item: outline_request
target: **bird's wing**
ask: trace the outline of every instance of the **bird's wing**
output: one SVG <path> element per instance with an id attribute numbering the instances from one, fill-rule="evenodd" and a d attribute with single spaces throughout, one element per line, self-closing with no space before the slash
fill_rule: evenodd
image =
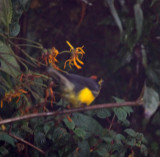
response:
<path id="1" fill-rule="evenodd" d="M 50 67 L 50 68 L 47 69 L 47 74 L 51 77 L 56 81 L 61 84 L 61 86 L 60 84 L 61 88 L 65 88 L 64 91 L 66 89 L 70 91 L 73 91 L 74 87 L 74 84 L 69 81 L 65 76 L 56 70 Z"/>

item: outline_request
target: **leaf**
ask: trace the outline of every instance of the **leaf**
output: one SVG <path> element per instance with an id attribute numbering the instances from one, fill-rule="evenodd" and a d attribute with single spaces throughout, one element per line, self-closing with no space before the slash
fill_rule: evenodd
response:
<path id="1" fill-rule="evenodd" d="M 152 88 L 146 86 L 144 92 L 144 96 L 143 98 L 144 102 L 145 114 L 147 118 L 151 117 L 155 112 L 157 109 L 159 105 L 159 96 L 157 92 Z"/>
<path id="2" fill-rule="evenodd" d="M 127 139 L 126 143 L 131 146 L 135 146 L 136 144 L 136 139 L 133 138 L 128 140 Z"/>
<path id="3" fill-rule="evenodd" d="M 126 118 L 126 120 L 121 121 L 122 125 L 126 127 L 129 127 L 130 123 L 130 120 L 129 122 Z"/>
<path id="4" fill-rule="evenodd" d="M 110 131 L 106 131 L 104 134 L 104 136 L 100 137 L 108 144 L 109 144 L 115 139 L 116 133 L 112 130 L 108 130 Z"/>
<path id="5" fill-rule="evenodd" d="M 113 110 L 118 119 L 118 120 L 122 121 L 126 120 L 127 116 L 127 112 L 122 108 L 121 107 L 119 108 L 114 108 Z"/>
<path id="6" fill-rule="evenodd" d="M 125 140 L 125 137 L 121 134 L 117 134 L 115 138 L 118 140 Z"/>
<path id="7" fill-rule="evenodd" d="M 150 7 L 151 7 L 159 0 L 152 0 L 151 3 Z"/>
<path id="8" fill-rule="evenodd" d="M 109 155 L 107 151 L 107 149 L 106 145 L 103 144 L 104 145 L 100 144 L 102 145 L 99 145 L 98 150 L 97 148 L 95 152 L 99 155 L 98 156 L 104 157 L 102 156 L 106 156 L 106 154 Z"/>
<path id="9" fill-rule="evenodd" d="M 100 110 L 96 110 L 96 113 L 97 117 L 102 118 L 100 119 L 105 119 L 106 117 L 110 117 L 111 115 L 110 111 L 108 110 L 110 109 L 98 109 Z"/>
<path id="10" fill-rule="evenodd" d="M 18 35 L 20 31 L 20 27 L 19 23 L 12 23 L 10 26 L 10 35 L 13 36 L 17 36 Z"/>
<path id="11" fill-rule="evenodd" d="M 133 129 L 129 128 L 130 129 L 125 129 L 124 132 L 126 132 L 129 136 L 134 137 L 136 137 L 136 133 Z"/>
<path id="12" fill-rule="evenodd" d="M 0 149 L 0 154 L 4 156 L 6 156 L 9 152 L 5 147 L 1 146 Z"/>
<path id="13" fill-rule="evenodd" d="M 117 98 L 119 97 L 112 96 L 113 99 L 118 103 L 125 102 L 125 100 L 123 99 Z"/>
<path id="14" fill-rule="evenodd" d="M 137 38 L 138 40 L 142 32 L 143 22 L 143 11 L 142 11 L 140 3 L 138 3 L 134 5 L 134 11 L 136 26 L 137 34 Z"/>
<path id="15" fill-rule="evenodd" d="M 67 129 L 59 127 L 55 129 L 52 134 L 51 139 L 53 141 L 59 145 L 62 145 L 67 143 L 69 139 L 69 135 L 66 130 Z"/>
<path id="16" fill-rule="evenodd" d="M 11 48 L 1 41 L 0 42 L 0 59 L 1 67 L 3 70 L 4 71 L 8 74 L 14 77 L 18 77 L 16 76 L 20 75 L 20 67 L 14 56 L 13 57 Z"/>
<path id="17" fill-rule="evenodd" d="M 146 146 L 142 144 L 140 148 L 141 153 L 145 154 L 143 155 L 146 156 L 148 155 L 148 150 Z"/>
<path id="18" fill-rule="evenodd" d="M 65 124 L 69 129 L 73 130 L 75 127 L 74 121 L 72 121 L 74 120 L 70 121 L 66 118 L 63 120 Z"/>
<path id="19" fill-rule="evenodd" d="M 44 133 L 47 134 L 50 129 L 54 124 L 53 120 L 52 122 L 45 123 L 44 127 L 43 130 L 44 128 Z"/>
<path id="20" fill-rule="evenodd" d="M 35 145 L 42 147 L 40 146 L 45 146 L 46 142 L 46 138 L 44 133 L 40 131 L 36 131 L 34 134 L 34 142 L 37 144 Z"/>
<path id="21" fill-rule="evenodd" d="M 126 120 L 127 115 L 126 114 L 130 115 L 131 112 L 133 112 L 132 108 L 128 106 L 124 106 L 126 107 L 120 107 L 118 111 L 118 108 L 113 111 L 115 112 L 117 113 L 115 113 L 118 118 L 119 115 L 119 118 L 117 119 L 122 120 L 120 119 L 125 120 Z M 121 103 L 126 101 L 123 99 L 118 98 L 118 97 L 113 96 L 112 98 L 118 103 Z M 121 115 L 124 114 L 124 117 Z"/>
<path id="22" fill-rule="evenodd" d="M 86 115 L 79 113 L 74 113 L 72 119 L 77 127 L 84 129 L 84 130 L 86 133 L 86 138 L 87 138 L 93 135 L 94 133 L 94 135 L 98 135 L 98 136 L 102 134 L 103 129 L 101 125 L 93 118 L 87 115 Z"/>
<path id="23" fill-rule="evenodd" d="M 9 24 L 11 23 L 13 12 L 12 8 L 12 4 L 11 0 L 0 0 L 0 25 L 2 23 L 8 30 L 9 28 Z"/>
<path id="24" fill-rule="evenodd" d="M 121 145 L 123 145 L 122 142 L 125 141 L 125 137 L 121 134 L 116 134 L 115 138 L 114 139 L 116 144 Z"/>
<path id="25" fill-rule="evenodd" d="M 108 137 L 103 137 L 102 139 L 107 143 L 111 143 L 113 139 L 114 138 Z"/>
<path id="26" fill-rule="evenodd" d="M 155 83 L 155 84 L 160 86 L 160 76 L 159 78 L 160 74 L 159 68 L 155 68 L 151 66 L 147 66 L 149 67 L 146 69 L 147 78 L 148 77 L 151 82 Z"/>
<path id="27" fill-rule="evenodd" d="M 74 133 L 79 137 L 84 138 L 86 134 L 85 131 L 81 128 L 75 128 Z"/>
<path id="28" fill-rule="evenodd" d="M 4 141 L 12 145 L 13 146 L 15 146 L 15 141 L 12 137 L 7 134 L 3 132 L 0 132 L 0 141 Z"/>
<path id="29" fill-rule="evenodd" d="M 133 112 L 133 111 L 132 107 L 128 106 L 126 106 L 121 108 L 124 108 L 122 109 L 126 111 L 128 115 L 131 115 L 129 114 Z"/>
<path id="30" fill-rule="evenodd" d="M 90 155 L 90 149 L 89 145 L 87 141 L 81 141 L 83 142 L 79 142 L 78 145 L 79 149 L 78 153 L 78 157 L 89 157 Z"/>
<path id="31" fill-rule="evenodd" d="M 29 8 L 30 2 L 30 0 L 19 0 L 19 1 L 21 5 L 25 11 Z"/>
<path id="32" fill-rule="evenodd" d="M 25 122 L 22 126 L 21 128 L 27 132 L 31 134 L 33 134 L 33 130 L 28 126 L 28 122 Z"/>
<path id="33" fill-rule="evenodd" d="M 123 30 L 120 18 L 119 17 L 114 5 L 114 0 L 106 0 L 108 4 L 112 15 L 122 35 L 123 31 Z"/>

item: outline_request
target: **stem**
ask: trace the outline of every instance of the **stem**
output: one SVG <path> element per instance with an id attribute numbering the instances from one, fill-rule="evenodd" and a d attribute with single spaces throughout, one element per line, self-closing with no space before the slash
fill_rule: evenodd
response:
<path id="1" fill-rule="evenodd" d="M 70 51 L 62 51 L 58 54 L 69 53 L 70 53 Z"/>
<path id="2" fill-rule="evenodd" d="M 17 140 L 22 142 L 22 143 L 26 144 L 35 149 L 44 155 L 46 153 L 41 149 L 39 148 L 25 140 L 21 138 L 10 133 L 8 135 Z"/>
<path id="3" fill-rule="evenodd" d="M 11 39 L 22 40 L 32 43 L 37 45 L 43 49 L 43 47 L 40 43 L 33 41 L 29 39 L 18 37 L 10 37 Z"/>
<path id="4" fill-rule="evenodd" d="M 37 46 L 29 44 L 16 44 L 20 47 L 23 46 L 21 47 L 26 46 L 31 47 L 39 49 L 42 49 L 42 47 Z"/>
<path id="5" fill-rule="evenodd" d="M 109 127 L 108 130 L 111 130 L 115 117 L 115 113 L 114 115 L 111 122 Z"/>
<path id="6" fill-rule="evenodd" d="M 5 80 L 7 79 L 4 79 L 4 78 L 0 76 L 0 80 L 2 84 L 3 82 L 3 85 L 7 86 L 7 88 L 11 88 L 10 84 Z M 0 71 L 2 71 L 6 73 L 3 69 L 3 68 L 0 67 Z"/>
<path id="7" fill-rule="evenodd" d="M 17 45 L 12 42 L 13 41 L 8 40 L 9 43 L 18 49 L 27 57 L 35 64 L 37 65 L 37 60 L 29 55 L 22 49 Z"/>
<path id="8" fill-rule="evenodd" d="M 68 114 L 76 112 L 78 112 L 92 110 L 106 108 L 120 107 L 125 106 L 140 106 L 144 103 L 141 101 L 129 101 L 131 102 L 116 103 L 100 104 L 95 105 L 91 106 L 87 106 L 78 108 L 66 109 L 61 111 L 49 112 L 35 113 L 22 116 L 11 118 L 3 120 L 0 121 L 0 125 L 3 124 L 11 123 L 24 120 L 29 119 L 40 117 L 56 116 L 57 115 L 64 114 Z"/>

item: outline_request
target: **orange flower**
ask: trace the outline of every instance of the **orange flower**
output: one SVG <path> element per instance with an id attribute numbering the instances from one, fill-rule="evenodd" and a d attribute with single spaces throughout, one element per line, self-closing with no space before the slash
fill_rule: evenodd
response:
<path id="1" fill-rule="evenodd" d="M 70 41 L 66 41 L 66 42 L 69 46 L 70 47 L 71 57 L 67 60 L 66 61 L 64 64 L 64 70 L 66 67 L 67 62 L 69 62 L 69 66 L 71 69 L 73 65 L 77 67 L 79 69 L 83 68 L 79 65 L 78 64 L 79 62 L 82 66 L 84 63 L 79 59 L 79 55 L 81 55 L 81 60 L 82 58 L 85 53 L 83 49 L 84 46 L 75 48 L 68 42 Z"/>
<path id="2" fill-rule="evenodd" d="M 2 102 L 7 101 L 8 103 L 12 101 L 13 98 L 18 98 L 16 102 L 17 103 L 18 103 L 22 94 L 26 94 L 28 92 L 24 90 L 20 88 L 21 89 L 17 89 L 7 92 L 9 93 L 5 93 L 5 96 L 2 98 L 1 103 L 1 108 L 2 108 L 4 103 Z"/>
<path id="3" fill-rule="evenodd" d="M 45 102 L 47 102 L 48 97 L 50 96 L 51 98 L 51 105 L 53 108 L 53 102 L 55 102 L 55 94 L 52 88 L 54 87 L 54 85 L 53 80 L 49 85 L 49 86 L 46 90 Z"/>
<path id="4" fill-rule="evenodd" d="M 50 51 L 49 60 L 48 58 L 49 63 L 57 63 L 58 61 L 56 58 L 59 53 L 57 49 L 53 47 Z"/>
<path id="5" fill-rule="evenodd" d="M 58 64 L 58 62 L 57 58 L 56 58 L 59 53 L 59 51 L 55 48 L 53 46 L 53 48 L 46 52 L 45 51 L 43 55 L 42 53 L 42 60 L 44 60 L 46 65 L 47 65 L 47 67 L 49 62 L 53 67 L 54 68 L 58 70 L 60 70 L 60 69 L 56 64 L 57 62 Z"/>

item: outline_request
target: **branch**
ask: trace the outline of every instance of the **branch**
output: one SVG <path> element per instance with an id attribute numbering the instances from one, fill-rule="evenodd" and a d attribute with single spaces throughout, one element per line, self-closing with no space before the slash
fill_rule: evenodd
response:
<path id="1" fill-rule="evenodd" d="M 37 147 L 25 140 L 21 138 L 10 133 L 9 132 L 9 136 L 10 136 L 15 139 L 22 142 L 23 143 L 28 145 L 33 148 L 37 150 L 44 155 L 46 153 L 44 151 Z"/>
<path id="2" fill-rule="evenodd" d="M 3 124 L 11 123 L 23 120 L 35 118 L 40 117 L 55 116 L 61 114 L 68 114 L 72 113 L 77 112 L 85 111 L 98 109 L 111 108 L 115 107 L 132 106 L 139 106 L 143 104 L 143 102 L 141 101 L 131 101 L 127 102 L 117 103 L 99 104 L 91 106 L 87 106 L 78 108 L 66 109 L 61 111 L 49 112 L 35 113 L 26 115 L 13 118 L 6 119 L 4 120 L 0 120 L 0 125 Z"/>

